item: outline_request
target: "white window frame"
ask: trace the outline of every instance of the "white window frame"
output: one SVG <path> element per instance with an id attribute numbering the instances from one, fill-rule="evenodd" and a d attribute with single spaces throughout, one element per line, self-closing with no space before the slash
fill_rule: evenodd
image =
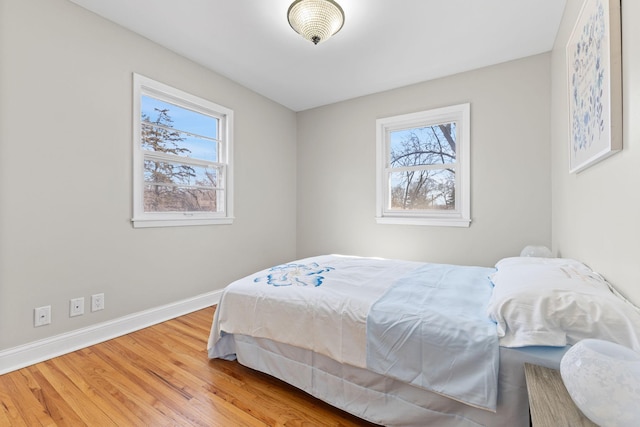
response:
<path id="1" fill-rule="evenodd" d="M 132 223 L 135 228 L 223 224 L 232 224 L 234 219 L 233 214 L 233 110 L 151 79 L 133 72 L 133 214 Z M 223 208 L 221 212 L 144 212 L 144 166 L 145 152 L 142 148 L 141 137 L 141 98 L 143 94 L 193 111 L 219 119 L 219 136 L 221 140 L 220 149 L 218 153 L 218 162 L 224 164 L 223 171 L 224 176 L 221 180 L 224 186 L 222 201 Z"/>
<path id="2" fill-rule="evenodd" d="M 414 113 L 378 119 L 376 125 L 377 160 L 376 201 L 376 220 L 378 224 L 395 224 L 441 226 L 469 227 L 471 221 L 470 212 L 470 103 L 461 104 Z M 452 122 L 456 122 L 456 161 L 453 165 L 456 171 L 456 191 L 455 210 L 447 211 L 435 210 L 403 211 L 390 209 L 390 196 L 389 175 L 391 171 L 390 164 L 390 133 L 395 131 L 429 126 Z"/>

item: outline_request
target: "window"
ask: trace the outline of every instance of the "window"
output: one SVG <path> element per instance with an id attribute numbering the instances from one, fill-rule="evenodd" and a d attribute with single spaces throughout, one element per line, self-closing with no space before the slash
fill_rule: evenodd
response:
<path id="1" fill-rule="evenodd" d="M 208 101 L 134 73 L 134 118 L 133 157 L 134 161 L 133 220 L 134 227 L 149 227 L 218 224 L 229 224 L 233 221 L 232 166 L 232 141 L 233 111 Z"/>
<path id="2" fill-rule="evenodd" d="M 454 106 L 380 119 L 376 121 L 377 132 L 377 222 L 383 224 L 406 224 L 468 227 L 470 222 L 470 128 L 470 104 L 462 104 Z"/>

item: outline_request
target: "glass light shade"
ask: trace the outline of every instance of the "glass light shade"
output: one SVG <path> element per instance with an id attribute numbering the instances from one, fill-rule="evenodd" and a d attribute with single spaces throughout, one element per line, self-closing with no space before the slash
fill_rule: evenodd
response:
<path id="1" fill-rule="evenodd" d="M 561 361 L 560 370 L 563 381 L 572 399 L 585 416 L 598 425 L 604 427 L 627 427 L 638 426 L 640 421 L 640 354 L 626 347 L 608 341 L 592 339 L 585 339 L 577 343 L 566 352 Z"/>
<path id="2" fill-rule="evenodd" d="M 341 7 L 337 3 L 332 0 L 297 0 L 290 5 L 287 15 L 289 22 L 292 28 L 306 39 L 311 41 L 316 45 L 326 40 L 340 30 L 344 23 L 344 13 Z"/>

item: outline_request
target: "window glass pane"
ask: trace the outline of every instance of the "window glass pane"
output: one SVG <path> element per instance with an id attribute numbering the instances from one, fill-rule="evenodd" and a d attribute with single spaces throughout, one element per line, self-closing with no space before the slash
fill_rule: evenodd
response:
<path id="1" fill-rule="evenodd" d="M 455 171 L 447 169 L 439 169 L 437 170 L 419 170 L 399 172 L 394 172 L 390 174 L 391 210 L 451 210 L 455 209 Z"/>
<path id="2" fill-rule="evenodd" d="M 219 208 L 217 201 L 217 190 L 151 185 L 146 185 L 144 189 L 144 212 L 218 212 Z"/>
<path id="3" fill-rule="evenodd" d="M 456 122 L 447 123 L 424 127 L 419 127 L 394 131 L 390 132 L 390 167 L 404 167 L 424 165 L 449 164 L 456 162 Z"/>
<path id="4" fill-rule="evenodd" d="M 218 139 L 218 119 L 213 117 L 165 102 L 146 95 L 141 95 L 141 117 L 143 122 L 160 123 L 169 127 L 214 139 Z"/>
<path id="5" fill-rule="evenodd" d="M 135 128 L 133 142 L 134 175 L 133 184 L 133 227 L 155 227 L 218 224 L 228 224 L 233 222 L 233 194 L 228 190 L 233 188 L 232 160 L 234 111 L 203 98 L 134 73 L 133 78 L 133 108 Z"/>
<path id="6" fill-rule="evenodd" d="M 219 178 L 222 172 L 217 168 L 168 162 L 156 160 L 145 159 L 144 164 L 144 177 L 145 183 L 166 184 L 200 186 L 215 188 L 219 186 Z"/>
<path id="7" fill-rule="evenodd" d="M 175 130 L 157 126 L 143 122 L 141 140 L 142 148 L 146 150 L 166 153 L 189 158 L 195 158 L 213 162 L 218 162 L 218 143 L 214 141 L 194 136 Z"/>

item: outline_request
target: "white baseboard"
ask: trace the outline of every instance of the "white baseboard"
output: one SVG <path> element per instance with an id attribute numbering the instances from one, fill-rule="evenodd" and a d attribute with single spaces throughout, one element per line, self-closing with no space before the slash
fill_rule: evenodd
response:
<path id="1" fill-rule="evenodd" d="M 112 320 L 15 347 L 0 352 L 0 375 L 55 357 L 65 354 L 139 330 L 219 303 L 222 291 L 218 290 L 180 301 L 129 315 Z"/>

